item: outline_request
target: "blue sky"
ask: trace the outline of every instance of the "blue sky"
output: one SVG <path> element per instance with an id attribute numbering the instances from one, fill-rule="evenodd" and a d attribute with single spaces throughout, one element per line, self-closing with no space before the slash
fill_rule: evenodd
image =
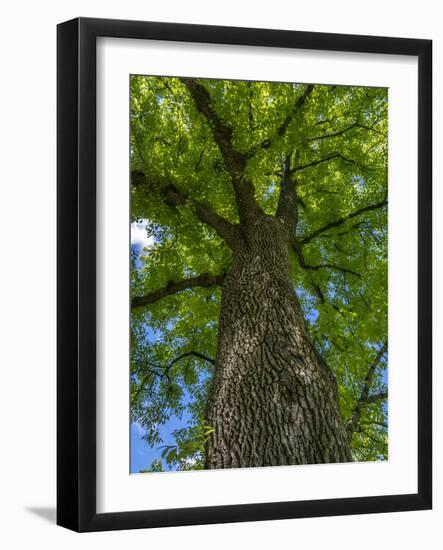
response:
<path id="1" fill-rule="evenodd" d="M 132 422 L 130 428 L 130 473 L 137 473 L 142 469 L 148 468 L 154 460 L 160 458 L 162 450 L 160 447 L 164 445 L 172 445 L 176 443 L 172 434 L 174 430 L 184 427 L 187 423 L 185 416 L 181 419 L 173 415 L 165 424 L 159 427 L 159 431 L 162 439 L 162 443 L 153 447 L 149 446 L 147 442 L 143 440 L 144 430 L 142 426 L 136 422 Z M 148 237 L 146 230 L 146 219 L 131 223 L 131 250 L 139 256 L 145 250 L 150 248 L 154 243 L 153 237 Z M 147 340 L 151 342 L 155 341 L 160 335 L 147 328 Z M 163 462 L 164 469 L 169 469 L 163 459 Z"/>
<path id="2" fill-rule="evenodd" d="M 136 473 L 143 469 L 148 468 L 154 460 L 159 458 L 161 454 L 160 446 L 150 447 L 147 442 L 142 439 L 143 433 L 143 429 L 138 423 L 134 422 L 131 425 L 131 434 L 130 473 Z M 175 443 L 172 433 L 175 429 L 183 426 L 183 422 L 174 416 L 160 428 L 160 432 L 163 442 L 161 445 L 171 445 Z M 164 461 L 163 460 L 164 468 L 167 469 Z"/>
<path id="3" fill-rule="evenodd" d="M 130 472 L 135 473 L 150 466 L 153 460 L 158 458 L 159 451 L 148 446 L 147 442 L 142 439 L 143 433 L 143 427 L 136 422 L 132 422 L 130 436 Z M 131 250 L 138 255 L 146 248 L 151 247 L 154 241 L 152 237 L 148 237 L 146 230 L 146 223 L 144 220 L 131 223 Z M 167 437 L 168 433 L 163 434 Z"/>

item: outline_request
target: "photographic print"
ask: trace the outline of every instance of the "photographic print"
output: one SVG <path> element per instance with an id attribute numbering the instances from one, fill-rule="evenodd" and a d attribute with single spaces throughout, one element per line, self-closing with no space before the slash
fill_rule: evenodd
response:
<path id="1" fill-rule="evenodd" d="M 131 245 L 130 389 L 131 473 L 379 461 L 388 460 L 388 424 L 387 253 L 388 231 L 388 88 L 298 83 L 242 81 L 134 75 L 130 76 L 130 211 Z"/>

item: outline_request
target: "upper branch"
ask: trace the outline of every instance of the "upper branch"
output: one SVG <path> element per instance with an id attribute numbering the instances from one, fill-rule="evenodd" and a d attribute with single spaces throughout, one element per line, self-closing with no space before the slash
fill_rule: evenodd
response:
<path id="1" fill-rule="evenodd" d="M 355 165 L 367 173 L 376 168 L 371 168 L 360 164 L 352 159 L 346 157 L 342 154 L 338 152 L 333 152 L 319 159 L 310 162 L 304 165 L 298 165 L 293 169 L 293 173 L 299 172 L 308 168 L 316 166 L 325 162 L 328 162 L 336 159 L 344 163 L 350 165 Z"/>
<path id="2" fill-rule="evenodd" d="M 321 234 L 330 229 L 341 226 L 348 221 L 366 212 L 378 209 L 383 207 L 387 205 L 387 200 L 386 198 L 381 201 L 377 203 L 363 207 L 347 215 L 332 221 L 300 239 L 300 243 L 307 244 Z"/>
<path id="3" fill-rule="evenodd" d="M 240 177 L 245 166 L 246 161 L 246 157 L 242 154 L 234 149 L 232 145 L 232 129 L 224 123 L 211 104 L 211 99 L 209 93 L 205 87 L 198 83 L 194 79 L 186 78 L 181 78 L 182 83 L 184 84 L 190 93 L 199 112 L 203 114 L 207 120 L 211 128 L 215 140 L 223 157 L 228 172 L 235 177 Z"/>
<path id="4" fill-rule="evenodd" d="M 172 184 L 165 187 L 157 184 L 150 184 L 149 188 L 160 191 L 160 196 L 167 205 L 175 208 L 190 203 L 193 207 L 195 213 L 200 221 L 212 227 L 222 239 L 232 246 L 234 239 L 236 226 L 228 221 L 224 218 L 213 211 L 207 203 L 200 202 L 192 198 L 186 193 L 180 191 Z M 134 171 L 131 174 L 132 184 L 136 187 L 149 184 L 148 180 L 142 172 Z"/>
<path id="5" fill-rule="evenodd" d="M 145 389 L 148 382 L 154 376 L 160 379 L 160 381 L 166 378 L 170 381 L 169 372 L 173 366 L 183 359 L 193 357 L 200 359 L 209 363 L 213 366 L 215 365 L 215 360 L 197 351 L 188 351 L 179 355 L 172 360 L 165 366 L 155 364 L 149 362 L 145 362 L 142 364 L 143 370 L 147 370 L 147 374 L 143 378 L 135 391 L 131 395 L 131 401 L 135 402 L 139 396 Z"/>
<path id="6" fill-rule="evenodd" d="M 187 78 L 181 78 L 182 83 L 186 86 L 192 97 L 199 112 L 203 114 L 209 124 L 215 141 L 222 155 L 225 167 L 231 178 L 236 198 L 239 216 L 241 221 L 252 211 L 256 212 L 259 208 L 255 198 L 255 190 L 253 184 L 244 177 L 244 173 L 248 157 L 235 149 L 232 143 L 232 130 L 219 116 L 212 105 L 210 95 L 206 88 L 193 79 Z"/>
<path id="7" fill-rule="evenodd" d="M 341 130 L 322 134 L 308 138 L 305 140 L 308 142 L 326 139 L 336 137 L 342 135 L 347 132 L 357 127 L 358 127 L 358 123 L 356 122 Z"/>
<path id="8" fill-rule="evenodd" d="M 280 192 L 276 214 L 276 217 L 280 219 L 284 224 L 288 226 L 288 229 L 295 231 L 297 225 L 298 217 L 296 186 L 295 178 L 291 177 L 290 159 L 290 155 L 288 155 L 285 160 L 284 170 L 280 184 Z"/>
<path id="9" fill-rule="evenodd" d="M 298 97 L 290 113 L 286 117 L 282 124 L 280 125 L 275 133 L 275 135 L 273 139 L 268 138 L 264 140 L 254 147 L 248 153 L 248 157 L 252 157 L 258 150 L 262 149 L 266 149 L 270 148 L 274 141 L 278 138 L 283 136 L 286 132 L 289 125 L 293 119 L 295 115 L 302 107 L 307 99 L 314 89 L 314 85 L 305 85 L 303 93 Z"/>
<path id="10" fill-rule="evenodd" d="M 376 394 L 373 394 L 367 397 L 366 402 L 368 404 L 377 402 L 388 398 L 388 394 L 387 390 L 386 392 L 380 392 Z"/>
<path id="11" fill-rule="evenodd" d="M 132 298 L 131 305 L 131 309 L 152 304 L 165 297 L 175 294 L 180 291 L 198 287 L 203 288 L 208 288 L 222 285 L 225 274 L 215 275 L 206 273 L 195 277 L 175 282 L 170 280 L 164 287 L 151 292 L 143 296 L 137 296 Z"/>
<path id="12" fill-rule="evenodd" d="M 345 128 L 344 129 L 326 133 L 311 137 L 306 140 L 307 142 L 327 139 L 337 137 L 342 135 L 351 130 L 356 128 L 361 129 L 368 131 L 372 131 L 386 138 L 386 134 L 375 128 L 375 123 L 373 126 L 369 126 L 362 124 L 357 120 Z"/>
<path id="13" fill-rule="evenodd" d="M 166 204 L 176 207 L 182 205 L 189 201 L 193 205 L 195 213 L 200 220 L 210 226 L 231 246 L 232 246 L 234 240 L 236 227 L 224 218 L 213 211 L 207 203 L 197 201 L 189 197 L 186 193 L 180 192 L 172 185 L 171 185 L 166 188 L 164 195 Z"/>
<path id="14" fill-rule="evenodd" d="M 387 341 L 386 340 L 377 354 L 374 360 L 369 367 L 365 377 L 359 398 L 355 406 L 347 427 L 350 436 L 355 431 L 360 421 L 363 410 L 367 405 L 387 398 L 388 394 L 387 392 L 381 392 L 370 396 L 370 390 L 375 374 L 375 372 L 381 360 L 387 351 L 388 347 Z"/>

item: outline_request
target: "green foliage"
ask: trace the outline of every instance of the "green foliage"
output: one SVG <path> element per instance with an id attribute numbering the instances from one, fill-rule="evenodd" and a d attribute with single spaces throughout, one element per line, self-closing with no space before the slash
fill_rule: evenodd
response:
<path id="1" fill-rule="evenodd" d="M 154 459 L 156 460 L 152 461 L 150 468 L 142 469 L 138 472 L 140 473 L 160 472 L 164 471 L 162 461 L 159 459 Z"/>
<path id="2" fill-rule="evenodd" d="M 361 396 L 367 371 L 387 338 L 387 208 L 373 208 L 354 216 L 348 216 L 368 206 L 381 203 L 387 196 L 388 113 L 387 89 L 316 85 L 300 112 L 294 113 L 294 104 L 306 88 L 300 84 L 199 80 L 209 93 L 213 110 L 232 131 L 232 144 L 241 153 L 251 152 L 245 171 L 255 187 L 256 199 L 269 215 L 275 214 L 279 193 L 279 174 L 286 154 L 296 155 L 299 169 L 296 176 L 299 201 L 298 239 L 306 241 L 303 250 L 305 264 L 313 266 L 328 264 L 339 268 L 304 269 L 295 254 L 292 259 L 293 280 L 314 344 L 336 376 L 343 419 L 349 423 Z M 231 222 L 239 222 L 231 182 L 205 116 L 198 111 L 183 83 L 177 78 L 135 76 L 131 78 L 131 170 L 143 171 L 151 187 L 131 186 L 131 220 L 144 220 L 153 244 L 131 262 L 131 289 L 133 296 L 142 296 L 171 282 L 205 273 L 218 274 L 229 269 L 231 250 L 212 228 L 200 222 L 189 203 L 171 209 L 162 198 L 162 191 L 168 184 L 194 199 L 210 205 L 211 209 Z M 163 448 L 162 455 L 168 465 L 176 469 L 203 468 L 204 441 L 210 427 L 204 426 L 205 406 L 212 375 L 216 348 L 220 293 L 217 289 L 194 288 L 164 298 L 147 307 L 134 310 L 131 319 L 131 416 L 144 427 L 147 444 L 159 447 L 162 442 L 158 428 L 174 415 L 185 425 L 174 433 L 176 446 Z M 362 406 L 351 444 L 356 460 L 387 459 L 387 408 L 382 399 Z M 385 355 L 375 370 L 370 389 L 370 396 L 386 391 L 383 374 L 388 360 Z M 288 117 L 292 117 L 284 132 L 278 132 Z M 308 237 L 325 226 L 314 238 Z M 259 146 L 268 139 L 267 147 Z"/>
<path id="3" fill-rule="evenodd" d="M 177 443 L 176 445 L 167 445 L 162 447 L 162 457 L 168 465 L 178 470 L 199 470 L 204 468 L 204 446 L 210 435 L 213 431 L 212 427 L 203 422 L 196 425 L 175 430 L 173 434 Z"/>

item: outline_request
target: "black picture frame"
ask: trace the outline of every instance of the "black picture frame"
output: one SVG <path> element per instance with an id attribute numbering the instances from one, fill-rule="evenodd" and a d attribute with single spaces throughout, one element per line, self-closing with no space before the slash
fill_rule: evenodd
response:
<path id="1" fill-rule="evenodd" d="M 432 167 L 432 44 L 430 40 L 223 27 L 151 22 L 80 18 L 58 24 L 57 41 L 58 52 L 57 107 L 58 254 L 57 405 L 57 524 L 78 532 L 295 518 L 431 509 L 432 503 L 432 268 L 432 234 L 431 229 Z M 407 55 L 418 57 L 418 358 L 418 493 L 366 497 L 202 507 L 98 514 L 96 508 L 96 191 L 96 37 L 107 37 L 306 49 L 333 51 Z"/>

